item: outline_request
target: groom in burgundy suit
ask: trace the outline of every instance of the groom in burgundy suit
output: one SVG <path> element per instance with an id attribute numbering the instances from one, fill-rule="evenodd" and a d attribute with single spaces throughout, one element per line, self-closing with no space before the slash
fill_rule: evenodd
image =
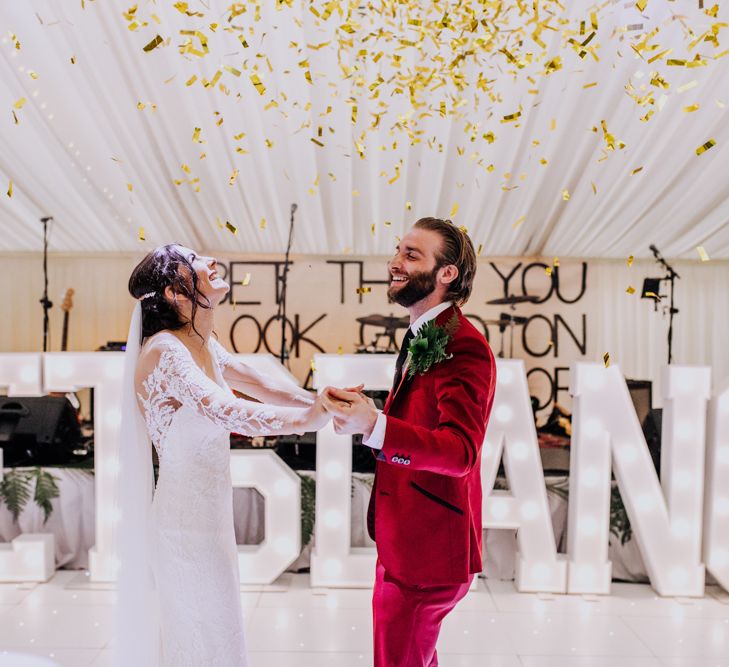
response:
<path id="1" fill-rule="evenodd" d="M 327 388 L 327 407 L 334 415 L 335 430 L 340 433 L 363 433 L 365 443 L 377 454 L 376 474 L 368 514 L 368 529 L 377 546 L 378 557 L 373 602 L 375 667 L 432 667 L 438 665 L 436 645 L 442 620 L 466 594 L 475 574 L 482 570 L 482 493 L 480 475 L 481 449 L 494 395 L 496 375 L 494 357 L 485 339 L 462 314 L 459 307 L 469 298 L 476 269 L 476 255 L 468 235 L 449 221 L 423 217 L 402 239 L 388 265 L 391 280 L 387 296 L 410 311 L 410 325 L 397 361 L 394 385 L 381 413 L 361 391 Z"/>

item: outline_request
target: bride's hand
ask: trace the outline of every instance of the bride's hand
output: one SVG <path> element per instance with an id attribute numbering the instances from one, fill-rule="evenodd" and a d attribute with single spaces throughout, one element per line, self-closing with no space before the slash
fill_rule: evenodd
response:
<path id="1" fill-rule="evenodd" d="M 331 418 L 324 405 L 324 396 L 319 394 L 311 407 L 307 408 L 305 412 L 306 416 L 306 430 L 310 432 L 319 430 L 329 422 Z"/>

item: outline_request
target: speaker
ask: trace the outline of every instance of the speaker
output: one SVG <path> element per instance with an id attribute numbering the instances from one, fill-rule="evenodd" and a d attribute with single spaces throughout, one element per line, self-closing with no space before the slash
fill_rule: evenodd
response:
<path id="1" fill-rule="evenodd" d="M 3 450 L 4 466 L 10 466 L 62 464 L 72 459 L 74 450 L 79 448 L 81 437 L 80 427 L 75 410 L 67 398 L 62 396 L 44 396 L 42 397 L 0 397 L 0 446 Z"/>

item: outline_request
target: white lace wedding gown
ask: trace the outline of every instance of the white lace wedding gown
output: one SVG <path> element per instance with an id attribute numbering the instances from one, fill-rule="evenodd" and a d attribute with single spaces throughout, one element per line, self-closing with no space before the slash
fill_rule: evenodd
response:
<path id="1" fill-rule="evenodd" d="M 230 355 L 212 338 L 209 348 L 215 362 L 215 381 L 211 380 L 194 361 L 186 347 L 175 336 L 164 333 L 157 341 L 158 355 L 151 353 L 153 368 L 138 369 L 138 396 L 148 433 L 159 457 L 159 476 L 152 506 L 151 536 L 151 561 L 160 604 L 161 662 L 165 667 L 239 667 L 247 665 L 240 597 L 236 540 L 234 535 L 229 435 L 232 431 L 251 436 L 294 432 L 294 419 L 301 414 L 301 409 L 269 406 L 235 398 L 223 377 Z"/>

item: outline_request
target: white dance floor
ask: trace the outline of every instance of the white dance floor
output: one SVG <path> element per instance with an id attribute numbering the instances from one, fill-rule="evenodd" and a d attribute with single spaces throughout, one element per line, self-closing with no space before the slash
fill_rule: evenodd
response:
<path id="1" fill-rule="evenodd" d="M 451 667 L 729 667 L 729 595 L 711 586 L 703 599 L 661 599 L 646 585 L 614 583 L 611 597 L 517 594 L 511 582 L 480 580 L 478 590 L 471 591 L 445 622 L 439 645 L 440 665 Z M 251 667 L 345 667 L 372 664 L 371 641 L 370 591 L 310 589 L 307 575 L 285 575 L 275 585 L 241 590 L 244 609 Z M 109 664 L 114 591 L 88 585 L 83 573 L 60 570 L 49 583 L 40 585 L 0 585 L 0 665 L 6 653 L 27 653 L 48 657 L 63 667 L 105 667 Z"/>

